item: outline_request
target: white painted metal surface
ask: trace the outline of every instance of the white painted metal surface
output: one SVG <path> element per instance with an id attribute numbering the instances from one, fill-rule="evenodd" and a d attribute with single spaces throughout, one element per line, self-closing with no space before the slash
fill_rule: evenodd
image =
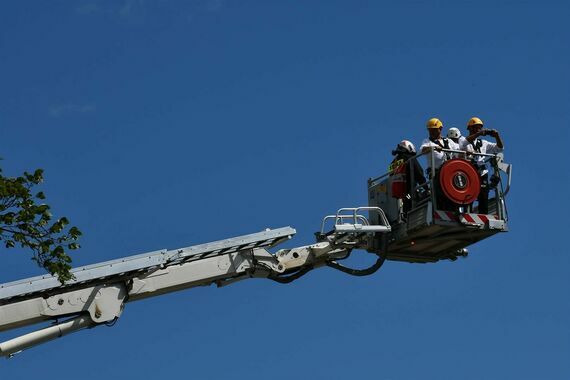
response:
<path id="1" fill-rule="evenodd" d="M 25 349 L 35 346 L 69 334 L 84 328 L 90 327 L 96 324 L 87 316 L 80 316 L 65 322 L 21 336 L 15 338 L 0 344 L 0 356 L 10 357 L 15 354 L 20 352 Z"/>
<path id="2" fill-rule="evenodd" d="M 198 259 L 223 253 L 229 253 L 257 247 L 270 247 L 293 236 L 296 232 L 293 228 L 289 227 L 280 228 L 218 241 L 174 250 L 160 250 L 77 268 L 71 271 L 76 278 L 62 286 L 56 277 L 48 275 L 29 278 L 8 283 L 0 284 L 0 305 L 9 302 L 10 298 L 19 297 L 50 290 L 68 288 L 78 284 L 83 284 L 116 276 L 135 275 L 141 272 L 147 272 L 159 267 L 178 264 L 186 260 Z"/>

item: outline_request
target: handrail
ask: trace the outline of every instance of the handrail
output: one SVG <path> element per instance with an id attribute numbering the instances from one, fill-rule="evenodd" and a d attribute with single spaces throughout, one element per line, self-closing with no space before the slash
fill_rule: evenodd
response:
<path id="1" fill-rule="evenodd" d="M 380 207 L 370 206 L 361 206 L 363 207 L 349 208 L 342 208 L 337 211 L 337 216 L 341 217 L 343 212 L 352 212 L 352 216 L 355 223 L 357 222 L 357 217 L 362 216 L 357 212 L 362 211 L 369 211 L 367 212 L 376 211 L 379 216 L 382 220 L 384 226 L 389 226 L 388 220 L 384 212 Z"/>
<path id="2" fill-rule="evenodd" d="M 364 226 L 370 226 L 369 220 L 364 216 L 358 213 L 361 211 L 375 212 L 379 215 L 380 221 L 380 225 L 384 226 L 386 231 L 389 231 L 391 228 L 388 220 L 383 210 L 379 207 L 365 206 L 353 208 L 342 208 L 338 210 L 336 215 L 328 215 L 324 217 L 321 226 L 321 233 L 325 233 L 324 232 L 325 225 L 327 220 L 335 218 L 335 226 L 343 225 L 346 219 L 352 219 L 353 222 L 352 225 L 357 225 L 359 221 Z M 350 212 L 350 214 L 342 214 L 347 212 Z"/>
<path id="3" fill-rule="evenodd" d="M 511 184 L 512 169 L 512 165 L 508 165 L 508 167 L 505 172 L 506 172 L 507 176 L 507 185 L 504 191 L 503 192 L 503 196 L 506 196 L 510 190 Z"/>
<path id="4" fill-rule="evenodd" d="M 388 176 L 393 173 L 391 172 L 393 171 L 389 171 L 377 177 L 373 177 L 369 178 L 368 182 L 371 183 L 375 182 Z M 414 156 L 411 157 L 404 161 L 404 165 L 405 164 L 412 160 L 428 154 L 430 152 L 425 152 L 427 153 L 419 153 Z"/>
<path id="5" fill-rule="evenodd" d="M 493 157 L 495 158 L 499 155 L 495 154 L 491 154 L 474 152 L 466 152 L 468 151 L 449 149 L 441 148 L 440 151 L 461 154 L 467 156 L 467 155 L 472 156 L 478 156 Z M 405 164 L 414 159 L 417 159 L 421 157 L 432 153 L 435 149 L 433 146 L 430 151 L 422 153 L 421 152 L 411 157 L 404 161 L 404 165 Z M 389 171 L 377 177 L 370 177 L 368 181 L 369 184 L 374 185 L 377 181 L 386 177 L 393 173 Z M 434 161 L 430 166 L 434 169 Z M 433 162 L 433 155 L 431 156 Z"/>
<path id="6" fill-rule="evenodd" d="M 437 148 L 438 151 L 447 153 L 446 156 L 445 161 L 457 157 L 463 158 L 472 162 L 477 165 L 476 161 L 484 161 L 485 165 L 489 164 L 495 175 L 499 177 L 500 186 L 495 189 L 500 214 L 506 213 L 506 205 L 504 205 L 504 199 L 510 190 L 512 174 L 512 165 L 502 163 L 502 152 L 496 154 L 482 153 L 453 149 Z M 435 154 L 431 154 L 437 149 L 433 146 L 429 151 L 417 154 L 403 161 L 403 165 L 407 165 L 411 160 L 419 160 L 420 157 L 429 155 L 427 158 L 430 169 L 427 173 L 425 182 L 416 185 L 414 178 L 414 169 L 410 173 L 411 178 L 407 179 L 413 184 L 410 194 L 412 198 L 412 209 L 425 198 L 418 198 L 418 189 L 429 189 L 429 198 L 434 205 L 436 205 L 436 191 L 437 187 L 434 183 L 436 173 L 435 166 Z M 377 177 L 372 177 L 368 179 L 368 189 L 386 181 L 386 179 L 394 172 L 391 170 Z M 500 174 L 501 171 L 505 173 L 507 177 L 505 181 Z"/>
<path id="7" fill-rule="evenodd" d="M 494 154 L 491 154 L 475 152 L 471 152 L 462 150 L 457 150 L 441 148 L 441 151 L 455 153 L 457 153 L 465 155 L 473 155 L 482 156 L 495 157 L 498 155 Z M 429 152 L 428 152 L 424 154 L 431 153 Z M 432 149 L 434 149 L 433 146 Z"/>
<path id="8" fill-rule="evenodd" d="M 325 227 L 326 221 L 331 219 L 335 219 L 335 225 L 337 225 L 336 220 L 340 218 L 342 223 L 342 219 L 349 218 L 353 218 L 353 215 L 340 215 L 342 216 L 336 215 L 328 215 L 323 218 L 323 220 L 321 226 L 321 233 L 324 233 L 324 229 Z M 364 216 L 360 215 L 357 216 L 359 221 L 363 222 L 364 225 L 369 225 L 369 221 Z"/>
<path id="9" fill-rule="evenodd" d="M 384 211 L 380 207 L 368 206 L 362 206 L 364 207 L 359 207 L 354 211 L 355 216 L 357 212 L 361 210 L 368 211 L 368 212 L 372 211 L 376 211 L 381 219 L 382 219 L 383 224 L 386 226 L 390 226 L 389 222 L 386 216 Z"/>

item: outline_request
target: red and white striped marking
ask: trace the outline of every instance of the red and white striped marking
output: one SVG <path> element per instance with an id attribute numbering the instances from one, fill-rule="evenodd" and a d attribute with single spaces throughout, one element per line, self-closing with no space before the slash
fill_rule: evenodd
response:
<path id="1" fill-rule="evenodd" d="M 455 221 L 455 222 L 459 221 L 457 215 L 454 213 L 450 211 L 445 211 L 435 210 L 434 215 L 435 219 L 445 221 Z"/>
<path id="2" fill-rule="evenodd" d="M 464 223 L 473 224 L 484 224 L 488 223 L 490 219 L 493 220 L 498 220 L 498 216 L 494 215 L 476 214 L 471 213 L 467 213 L 465 214 L 461 214 L 459 218 L 460 222 Z"/>
<path id="3" fill-rule="evenodd" d="M 490 220 L 497 220 L 499 219 L 497 215 L 490 215 L 470 213 L 464 213 L 458 215 L 450 211 L 445 211 L 435 210 L 434 215 L 435 219 L 444 221 L 455 222 L 460 222 L 464 224 L 486 224 Z"/>

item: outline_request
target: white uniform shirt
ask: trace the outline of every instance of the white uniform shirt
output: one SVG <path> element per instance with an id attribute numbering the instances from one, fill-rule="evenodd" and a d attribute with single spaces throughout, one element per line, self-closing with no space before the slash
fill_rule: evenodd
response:
<path id="1" fill-rule="evenodd" d="M 466 147 L 469 144 L 465 136 L 460 136 L 458 140 L 459 149 L 461 150 L 468 151 Z"/>
<path id="2" fill-rule="evenodd" d="M 426 155 L 427 161 L 427 166 L 431 167 L 432 160 L 431 155 L 433 154 L 434 163 L 435 169 L 439 169 L 444 162 L 449 159 L 455 156 L 454 154 L 447 152 L 440 152 L 434 150 Z M 420 147 L 420 153 L 424 147 L 445 147 L 444 139 L 439 139 L 439 144 L 433 142 L 428 138 L 423 141 Z M 456 150 L 460 150 L 460 146 L 456 143 L 450 139 L 447 139 L 448 143 L 449 149 Z"/>
<path id="3" fill-rule="evenodd" d="M 503 149 L 498 147 L 496 143 L 493 143 L 486 140 L 480 139 L 475 139 L 472 144 L 467 141 L 467 139 L 460 141 L 461 145 L 461 149 L 470 152 L 488 154 L 495 154 L 499 153 L 503 151 Z M 485 166 L 485 164 L 487 157 L 483 156 L 475 156 L 476 161 L 479 166 Z M 479 149 L 476 148 L 479 147 Z"/>

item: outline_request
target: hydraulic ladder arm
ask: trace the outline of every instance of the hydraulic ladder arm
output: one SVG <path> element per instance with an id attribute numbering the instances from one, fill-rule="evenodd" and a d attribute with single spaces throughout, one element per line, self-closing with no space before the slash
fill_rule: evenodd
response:
<path id="1" fill-rule="evenodd" d="M 111 324 L 118 319 L 127 303 L 193 287 L 215 284 L 220 287 L 248 278 L 268 278 L 283 283 L 291 282 L 314 268 L 326 265 L 345 271 L 336 261 L 346 258 L 354 248 L 366 248 L 377 234 L 383 234 L 391 229 L 388 225 L 369 226 L 365 217 L 356 214 L 358 209 L 354 209 L 355 223 L 345 223 L 345 217 L 337 217 L 332 233 L 321 237 L 317 243 L 290 249 L 282 249 L 273 254 L 266 250 L 290 238 L 297 232 L 292 228 L 286 227 L 180 249 L 158 251 L 79 268 L 72 271 L 75 279 L 62 286 L 54 276 L 42 276 L 0 285 L 0 332 L 48 321 L 56 321 L 52 326 L 0 343 L 0 356 L 10 357 L 26 349 L 82 329 Z"/>

